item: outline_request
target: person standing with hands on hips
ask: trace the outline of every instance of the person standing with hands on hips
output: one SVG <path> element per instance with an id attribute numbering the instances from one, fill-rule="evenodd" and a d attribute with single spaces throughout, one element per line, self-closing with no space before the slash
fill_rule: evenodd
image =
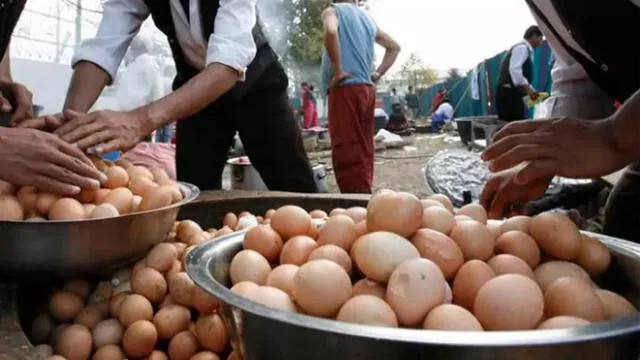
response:
<path id="1" fill-rule="evenodd" d="M 372 191 L 374 160 L 375 100 L 375 90 L 374 85 L 389 69 L 394 63 L 400 51 L 400 46 L 389 35 L 379 28 L 367 12 L 358 6 L 358 0 L 334 0 L 333 5 L 323 11 L 322 15 L 325 51 L 322 61 L 322 69 L 324 90 L 328 92 L 329 132 L 331 137 L 332 159 L 337 183 L 342 193 L 368 193 Z M 371 74 L 374 64 L 374 48 L 375 42 L 384 47 L 386 51 L 381 64 L 375 72 Z"/>

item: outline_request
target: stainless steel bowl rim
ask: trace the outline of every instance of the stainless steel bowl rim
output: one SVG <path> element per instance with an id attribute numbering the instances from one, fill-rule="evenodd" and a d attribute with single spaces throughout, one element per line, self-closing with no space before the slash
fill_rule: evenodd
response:
<path id="1" fill-rule="evenodd" d="M 181 201 L 178 202 L 165 207 L 149 210 L 136 212 L 118 216 L 117 218 L 123 218 L 137 216 L 143 214 L 151 213 L 179 207 L 191 202 L 200 195 L 200 191 L 197 186 L 184 182 L 177 182 L 178 185 L 184 197 Z M 53 224 L 64 224 L 83 223 L 108 219 L 111 218 L 97 218 L 95 219 L 69 220 L 50 220 L 34 222 L 30 222 L 25 220 L 19 221 L 0 221 L 0 227 L 4 224 L 36 224 L 40 225 Z"/>
<path id="2" fill-rule="evenodd" d="M 470 332 L 454 331 L 418 330 L 402 328 L 389 328 L 354 324 L 276 310 L 251 301 L 232 292 L 223 284 L 219 283 L 208 270 L 212 258 L 209 254 L 216 252 L 216 248 L 227 242 L 240 242 L 246 231 L 240 231 L 215 240 L 208 241 L 192 250 L 185 259 L 185 267 L 187 272 L 197 285 L 223 302 L 254 314 L 293 325 L 334 333 L 371 339 L 430 345 L 459 346 L 528 346 L 562 344 L 585 342 L 606 338 L 613 338 L 640 331 L 640 312 L 619 320 L 602 322 L 578 328 L 550 330 L 504 331 Z M 614 248 L 619 251 L 640 259 L 640 245 L 628 241 L 588 232 L 583 233 L 599 239 L 608 247 Z"/>

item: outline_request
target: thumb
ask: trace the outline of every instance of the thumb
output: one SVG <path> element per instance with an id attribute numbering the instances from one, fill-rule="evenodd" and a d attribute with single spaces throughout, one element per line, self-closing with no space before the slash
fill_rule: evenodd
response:
<path id="1" fill-rule="evenodd" d="M 12 110 L 12 106 L 10 102 L 1 94 L 0 95 L 0 111 L 5 113 L 13 111 Z"/>

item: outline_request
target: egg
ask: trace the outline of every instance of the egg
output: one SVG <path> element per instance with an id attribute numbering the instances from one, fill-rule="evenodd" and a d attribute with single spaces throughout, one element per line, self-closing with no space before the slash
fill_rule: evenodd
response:
<path id="1" fill-rule="evenodd" d="M 416 232 L 410 240 L 423 258 L 433 261 L 442 271 L 446 279 L 451 280 L 464 262 L 464 257 L 460 248 L 451 238 L 438 231 L 427 229 L 421 229 Z"/>
<path id="2" fill-rule="evenodd" d="M 295 236 L 302 235 L 310 235 L 312 232 L 313 223 L 310 215 L 303 209 L 297 206 L 287 205 L 276 210 L 271 219 L 271 227 L 282 236 L 283 240 L 286 241 Z"/>
<path id="3" fill-rule="evenodd" d="M 360 238 L 354 246 L 354 258 L 357 266 L 364 275 L 370 279 L 385 284 L 387 283 L 391 274 L 399 264 L 407 260 L 419 258 L 420 254 L 414 245 L 406 239 L 391 232 L 372 232 Z"/>
<path id="4" fill-rule="evenodd" d="M 508 254 L 516 256 L 523 260 L 528 264 L 530 268 L 534 269 L 539 265 L 541 256 L 540 249 L 534 239 L 525 232 L 513 230 L 509 230 L 502 233 L 496 240 L 495 252 L 498 254 Z"/>
<path id="5" fill-rule="evenodd" d="M 11 195 L 15 194 L 17 190 L 16 186 L 8 182 L 1 180 L 0 181 L 0 195 Z"/>
<path id="6" fill-rule="evenodd" d="M 129 175 L 125 169 L 119 166 L 115 166 L 108 169 L 106 173 L 107 180 L 104 184 L 104 188 L 114 189 L 127 186 L 129 183 Z"/>
<path id="7" fill-rule="evenodd" d="M 156 167 L 155 168 L 151 168 L 150 171 L 154 177 L 154 181 L 158 182 L 164 180 L 171 180 L 166 170 Z"/>
<path id="8" fill-rule="evenodd" d="M 465 215 L 482 224 L 486 225 L 488 217 L 486 211 L 482 205 L 475 203 L 471 204 L 468 204 L 457 210 L 456 213 L 458 215 Z"/>
<path id="9" fill-rule="evenodd" d="M 152 323 L 146 320 L 140 320 L 131 324 L 124 333 L 123 338 L 123 347 L 127 355 L 131 357 L 143 357 L 152 353 L 157 342 L 158 336 L 157 331 Z"/>
<path id="10" fill-rule="evenodd" d="M 143 268 L 133 275 L 131 282 L 131 286 L 134 292 L 143 296 L 148 299 L 151 303 L 156 304 L 161 302 L 167 294 L 168 286 L 166 281 L 164 275 L 155 269 L 146 267 Z"/>
<path id="11" fill-rule="evenodd" d="M 431 206 L 423 210 L 423 214 L 422 223 L 421 227 L 431 229 L 440 232 L 440 233 L 448 235 L 454 227 L 456 223 L 454 216 L 448 210 L 441 206 Z"/>
<path id="12" fill-rule="evenodd" d="M 84 299 L 87 299 L 90 293 L 91 289 L 91 284 L 84 280 L 75 279 L 75 280 L 67 280 L 63 286 L 63 290 L 69 291 L 79 296 Z"/>
<path id="13" fill-rule="evenodd" d="M 438 207 L 445 208 L 445 207 L 442 203 L 432 199 L 422 199 L 421 202 L 423 206 L 424 209 L 426 209 L 430 207 Z"/>
<path id="14" fill-rule="evenodd" d="M 94 197 L 94 201 L 96 205 L 99 205 L 103 203 L 105 199 L 111 191 L 110 189 L 109 189 L 102 188 L 97 190 Z"/>
<path id="15" fill-rule="evenodd" d="M 36 205 L 38 196 L 38 193 L 36 188 L 32 186 L 22 186 L 16 194 L 17 199 L 21 205 L 25 212 L 31 211 L 36 209 Z"/>
<path id="16" fill-rule="evenodd" d="M 64 330 L 68 327 L 69 327 L 69 324 L 60 324 L 55 327 L 51 333 L 51 335 L 50 342 L 51 346 L 55 348 L 58 344 L 60 339 L 60 336 Z"/>
<path id="17" fill-rule="evenodd" d="M 601 301 L 604 311 L 606 320 L 616 320 L 633 314 L 637 312 L 636 308 L 631 303 L 621 296 L 613 292 L 605 290 L 597 289 L 596 293 Z"/>
<path id="18" fill-rule="evenodd" d="M 221 229 L 217 231 L 214 235 L 213 239 L 228 235 L 233 233 L 233 230 L 227 226 L 226 226 Z"/>
<path id="19" fill-rule="evenodd" d="M 501 235 L 501 227 L 502 223 L 501 221 L 489 219 L 490 220 L 487 220 L 486 226 L 496 239 Z"/>
<path id="20" fill-rule="evenodd" d="M 169 277 L 168 281 L 169 289 L 170 294 L 173 300 L 177 303 L 187 307 L 191 307 L 193 299 L 193 289 L 196 287 L 193 281 L 184 271 L 179 273 L 173 274 Z"/>
<path id="21" fill-rule="evenodd" d="M 162 273 L 166 272 L 173 264 L 173 263 L 178 257 L 178 253 L 177 249 L 174 245 L 167 243 L 162 243 L 155 246 L 147 255 L 145 259 L 145 265 L 150 268 L 154 269 Z"/>
<path id="22" fill-rule="evenodd" d="M 315 260 L 302 265 L 296 274 L 292 291 L 294 300 L 307 314 L 315 316 L 329 318 L 335 316 L 341 307 L 352 295 L 352 285 L 348 274 L 342 267 L 332 261 L 324 260 Z"/>
<path id="23" fill-rule="evenodd" d="M 493 255 L 495 242 L 495 238 L 485 225 L 475 221 L 465 221 L 461 222 L 458 222 L 451 232 L 450 236 L 460 248 L 464 256 L 464 260 L 471 260 L 475 259 L 485 261 L 489 259 Z"/>
<path id="24" fill-rule="evenodd" d="M 77 200 L 84 204 L 89 203 L 94 203 L 96 202 L 96 198 L 99 189 L 82 189 L 75 197 Z"/>
<path id="25" fill-rule="evenodd" d="M 320 246 L 327 245 L 336 245 L 348 252 L 353 244 L 357 240 L 358 234 L 356 224 L 352 218 L 346 215 L 334 215 L 327 220 L 324 225 L 320 228 L 317 242 Z"/>
<path id="26" fill-rule="evenodd" d="M 127 188 L 122 187 L 112 190 L 105 198 L 102 204 L 111 204 L 117 209 L 119 214 L 127 214 L 131 212 L 131 208 L 133 203 L 133 193 Z"/>
<path id="27" fill-rule="evenodd" d="M 292 296 L 292 290 L 295 276 L 300 267 L 290 264 L 285 264 L 277 267 L 273 269 L 267 278 L 266 283 L 267 286 L 277 288 Z"/>
<path id="28" fill-rule="evenodd" d="M 543 294 L 539 286 L 532 280 L 524 276 L 516 274 L 509 274 L 496 277 L 490 280 L 479 289 L 474 303 L 473 312 L 485 330 L 524 330 L 533 329 L 538 325 L 544 314 L 544 303 Z"/>
<path id="29" fill-rule="evenodd" d="M 388 282 L 385 299 L 398 316 L 398 320 L 401 325 L 412 327 L 420 324 L 431 310 L 444 302 L 445 294 L 445 279 L 442 273 L 436 264 L 429 260 L 420 258 L 408 260 L 400 264 L 393 272 Z"/>
<path id="30" fill-rule="evenodd" d="M 220 304 L 219 300 L 212 296 L 207 293 L 203 290 L 197 286 L 194 286 L 192 292 L 192 301 L 193 307 L 201 313 L 210 313 L 214 311 L 219 308 Z"/>
<path id="31" fill-rule="evenodd" d="M 135 322 L 141 320 L 146 320 L 151 321 L 153 318 L 153 308 L 151 303 L 143 296 L 136 294 L 128 294 L 123 300 L 119 308 L 118 315 L 118 319 L 126 328 Z"/>
<path id="32" fill-rule="evenodd" d="M 233 285 L 243 281 L 251 281 L 259 285 L 264 285 L 271 270 L 271 267 L 267 259 L 258 252 L 251 250 L 243 250 L 234 256 L 229 269 L 229 273 Z"/>
<path id="33" fill-rule="evenodd" d="M 538 330 L 553 329 L 561 329 L 578 327 L 585 326 L 592 323 L 587 320 L 571 316 L 557 316 L 548 319 L 542 322 L 537 328 Z"/>
<path id="34" fill-rule="evenodd" d="M 582 238 L 578 228 L 568 217 L 555 213 L 547 212 L 536 216 L 531 220 L 529 228 L 529 233 L 536 241 L 542 250 L 547 254 L 559 260 L 573 260 L 578 256 L 582 242 Z"/>
<path id="35" fill-rule="evenodd" d="M 582 280 L 587 283 L 591 283 L 591 280 L 587 272 L 582 268 L 574 263 L 563 261 L 551 261 L 540 265 L 535 269 L 534 274 L 536 281 L 542 289 L 544 291 L 555 281 L 563 277 L 575 277 Z"/>
<path id="36" fill-rule="evenodd" d="M 295 236 L 287 241 L 283 246 L 280 255 L 280 264 L 291 264 L 300 266 L 307 262 L 309 256 L 318 246 L 315 240 L 307 236 Z"/>
<path id="37" fill-rule="evenodd" d="M 85 218 L 90 218 L 91 214 L 97 207 L 95 204 L 82 204 L 84 210 L 85 216 Z"/>
<path id="38" fill-rule="evenodd" d="M 128 294 L 126 293 L 122 293 L 120 294 L 114 295 L 112 299 L 110 300 L 109 309 L 111 316 L 118 318 L 120 308 L 124 299 Z"/>
<path id="39" fill-rule="evenodd" d="M 360 280 L 353 285 L 352 292 L 353 297 L 361 295 L 368 295 L 375 296 L 383 300 L 385 299 L 386 295 L 386 287 L 380 284 L 365 278 Z"/>
<path id="40" fill-rule="evenodd" d="M 153 350 L 148 356 L 143 359 L 146 360 L 169 360 L 169 357 L 163 352 L 159 350 Z"/>
<path id="41" fill-rule="evenodd" d="M 56 201 L 61 197 L 56 194 L 46 192 L 42 192 L 37 195 L 37 199 L 36 201 L 35 208 L 39 213 L 44 214 L 48 214 L 51 209 Z"/>
<path id="42" fill-rule="evenodd" d="M 105 203 L 100 205 L 99 205 L 89 214 L 89 218 L 94 219 L 105 218 L 109 218 L 116 217 L 120 215 L 118 209 L 112 204 Z"/>
<path id="43" fill-rule="evenodd" d="M 360 295 L 350 298 L 340 309 L 335 320 L 346 322 L 373 326 L 394 327 L 398 327 L 398 321 L 396 315 L 390 305 L 385 302 L 381 299 L 377 297 L 369 295 Z"/>
<path id="44" fill-rule="evenodd" d="M 547 287 L 544 294 L 545 308 L 545 314 L 547 318 L 564 315 L 567 316 L 573 316 L 593 322 L 597 322 L 605 320 L 605 312 L 601 301 L 596 292 L 590 284 L 580 279 L 573 277 L 565 277 L 557 280 Z"/>
<path id="45" fill-rule="evenodd" d="M 81 203 L 76 200 L 72 198 L 62 198 L 57 200 L 51 208 L 49 214 L 49 220 L 81 220 L 85 218 L 85 214 L 84 209 Z"/>
<path id="46" fill-rule="evenodd" d="M 24 219 L 25 213 L 20 201 L 15 197 L 11 195 L 4 194 L 0 196 L 0 221 L 20 221 Z"/>
<path id="47" fill-rule="evenodd" d="M 431 330 L 462 331 L 483 331 L 482 325 L 480 323 L 471 312 L 464 308 L 456 305 L 444 304 L 436 307 L 429 312 L 423 323 L 423 328 Z"/>
<path id="48" fill-rule="evenodd" d="M 32 323 L 31 328 L 30 334 L 32 339 L 34 343 L 46 343 L 50 337 L 55 325 L 53 320 L 50 315 L 46 313 L 42 313 L 35 318 Z"/>
<path id="49" fill-rule="evenodd" d="M 607 247 L 598 240 L 589 236 L 582 234 L 582 242 L 580 250 L 576 259 L 576 263 L 582 267 L 593 277 L 600 275 L 607 271 L 611 262 L 611 256 Z"/>
<path id="50" fill-rule="evenodd" d="M 188 329 L 188 326 L 191 320 L 191 313 L 189 309 L 179 305 L 168 305 L 157 312 L 152 320 L 157 330 L 159 339 L 170 339 L 181 332 Z"/>
<path id="51" fill-rule="evenodd" d="M 57 320 L 61 322 L 70 322 L 79 314 L 83 307 L 84 303 L 83 299 L 79 296 L 69 291 L 57 291 L 52 295 L 49 305 L 49 309 L 52 316 Z"/>
<path id="52" fill-rule="evenodd" d="M 524 233 L 528 233 L 532 217 L 527 216 L 515 216 L 504 220 L 501 226 L 501 233 L 505 233 L 511 231 L 519 231 Z"/>
<path id="53" fill-rule="evenodd" d="M 100 348 L 109 345 L 117 345 L 121 344 L 124 331 L 123 327 L 117 319 L 109 319 L 101 322 L 96 325 L 92 331 L 93 345 L 94 343 L 95 348 Z"/>
<path id="54" fill-rule="evenodd" d="M 222 352 L 226 347 L 228 340 L 228 338 L 223 320 L 217 313 L 205 316 L 201 316 L 196 323 L 195 333 L 201 345 L 204 349 L 218 353 Z"/>
<path id="55" fill-rule="evenodd" d="M 92 350 L 92 337 L 90 332 L 85 326 L 75 324 L 67 327 L 63 330 L 56 345 L 56 353 L 68 360 L 85 360 L 89 358 Z"/>
<path id="56" fill-rule="evenodd" d="M 449 198 L 447 196 L 440 194 L 435 194 L 428 197 L 428 200 L 434 200 L 438 202 L 443 205 L 446 209 L 453 213 L 454 209 L 453 205 Z"/>
<path id="57" fill-rule="evenodd" d="M 415 233 L 422 226 L 423 211 L 423 207 L 419 199 L 412 195 L 413 194 L 387 191 L 374 194 L 367 205 L 367 224 L 368 230 L 372 232 L 383 231 L 394 233 L 404 237 L 408 237 Z"/>
<path id="58" fill-rule="evenodd" d="M 126 169 L 126 170 L 128 174 L 131 179 L 138 177 L 144 177 L 152 181 L 155 180 L 151 171 L 145 167 L 141 166 L 132 166 Z"/>
<path id="59" fill-rule="evenodd" d="M 146 177 L 136 177 L 131 179 L 129 184 L 129 188 L 134 195 L 143 197 L 149 192 L 159 187 L 158 185 L 153 182 L 153 181 Z"/>
<path id="60" fill-rule="evenodd" d="M 190 238 L 198 234 L 202 233 L 202 229 L 199 224 L 191 220 L 184 220 L 179 222 L 176 230 L 176 234 L 178 239 L 183 242 L 187 242 Z"/>
<path id="61" fill-rule="evenodd" d="M 122 360 L 126 359 L 126 355 L 122 349 L 118 346 L 114 345 L 108 345 L 98 349 L 93 356 L 91 360 Z"/>
<path id="62" fill-rule="evenodd" d="M 150 191 L 144 195 L 138 210 L 142 212 L 145 211 L 158 209 L 166 207 L 172 204 L 173 198 L 173 190 L 169 187 L 160 187 L 151 191 Z"/>
<path id="63" fill-rule="evenodd" d="M 259 253 L 270 262 L 274 262 L 278 260 L 283 246 L 283 241 L 279 234 L 267 225 L 261 225 L 252 228 L 246 233 L 243 242 L 243 248 L 246 250 L 253 250 Z"/>
<path id="64" fill-rule="evenodd" d="M 492 269 L 497 276 L 507 274 L 519 274 L 527 277 L 531 279 L 535 279 L 533 271 L 528 265 L 525 261 L 515 256 L 508 254 L 502 254 L 492 257 L 488 262 L 488 264 Z"/>
<path id="65" fill-rule="evenodd" d="M 268 286 L 261 286 L 254 289 L 248 293 L 246 297 L 250 300 L 274 309 L 291 312 L 297 312 L 296 308 L 290 296 L 285 292 L 277 288 Z"/>
<path id="66" fill-rule="evenodd" d="M 114 162 L 114 164 L 121 167 L 125 169 L 125 170 L 134 165 L 129 161 L 125 159 L 121 158 Z"/>
<path id="67" fill-rule="evenodd" d="M 350 273 L 352 269 L 352 261 L 348 253 L 342 248 L 335 245 L 327 245 L 321 246 L 314 250 L 309 256 L 308 261 L 323 259 L 332 261 L 343 267 L 347 273 Z"/>
<path id="68" fill-rule="evenodd" d="M 82 325 L 91 330 L 100 322 L 103 320 L 103 316 L 101 312 L 95 307 L 84 307 L 78 314 L 74 319 L 74 323 L 77 324 Z"/>
<path id="69" fill-rule="evenodd" d="M 489 265 L 484 262 L 477 260 L 471 260 L 461 267 L 456 275 L 452 285 L 453 303 L 469 310 L 473 309 L 475 299 L 480 288 L 490 280 L 495 277 L 495 274 Z"/>

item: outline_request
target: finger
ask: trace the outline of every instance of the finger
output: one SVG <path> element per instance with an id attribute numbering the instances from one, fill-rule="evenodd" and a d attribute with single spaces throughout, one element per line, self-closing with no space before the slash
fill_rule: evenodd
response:
<path id="1" fill-rule="evenodd" d="M 518 184 L 527 184 L 532 182 L 541 178 L 557 175 L 557 170 L 559 169 L 557 161 L 551 158 L 547 158 L 543 159 L 537 160 L 531 162 L 525 166 L 518 172 L 514 178 L 514 181 Z"/>
<path id="2" fill-rule="evenodd" d="M 72 143 L 78 143 L 84 139 L 88 138 L 95 134 L 104 130 L 105 126 L 104 124 L 96 122 L 87 122 L 83 120 L 83 124 L 79 124 L 76 128 L 60 136 L 61 139 L 67 142 Z M 85 146 L 79 146 L 80 148 L 85 149 L 91 146 L 99 144 L 99 142 L 97 143 Z"/>
<path id="3" fill-rule="evenodd" d="M 119 140 L 118 139 L 114 139 L 114 140 L 109 141 L 100 146 L 96 149 L 96 153 L 100 155 L 106 154 L 115 151 L 126 151 L 131 149 L 125 148 L 125 147 L 123 143 Z"/>
<path id="4" fill-rule="evenodd" d="M 15 98 L 15 102 L 17 105 L 16 109 L 12 117 L 12 123 L 15 123 L 20 120 L 27 119 L 31 118 L 33 109 L 32 96 L 31 92 L 24 87 L 18 86 L 14 93 Z"/>
<path id="5" fill-rule="evenodd" d="M 81 190 L 79 186 L 71 184 L 66 183 L 52 177 L 46 175 L 40 174 L 35 174 L 31 181 L 33 186 L 37 188 L 42 191 L 68 196 L 73 196 L 79 194 Z"/>
<path id="6" fill-rule="evenodd" d="M 24 103 L 18 103 L 18 104 L 11 118 L 11 123 L 15 125 L 16 124 L 20 121 L 23 120 L 32 118 L 32 105 L 28 105 Z"/>
<path id="7" fill-rule="evenodd" d="M 60 115 L 49 115 L 44 117 L 44 119 L 46 123 L 47 128 L 54 130 L 58 129 L 60 127 L 66 123 L 65 118 Z"/>
<path id="8" fill-rule="evenodd" d="M 88 118 L 90 118 L 90 115 L 82 114 L 76 112 L 71 110 L 64 110 L 64 119 L 69 120 L 55 131 L 55 134 L 62 137 L 69 132 L 86 123 Z"/>
<path id="9" fill-rule="evenodd" d="M 508 191 L 505 185 L 496 191 L 489 209 L 489 214 L 488 214 L 491 219 L 503 219 L 505 215 L 510 211 L 509 207 L 513 202 L 521 201 L 520 196 L 512 191 Z"/>
<path id="10" fill-rule="evenodd" d="M 69 168 L 54 164 L 48 164 L 44 166 L 38 171 L 42 174 L 53 178 L 61 182 L 73 185 L 85 189 L 100 189 L 100 182 L 96 179 L 82 175 Z"/>
<path id="11" fill-rule="evenodd" d="M 48 129 L 48 126 L 44 117 L 42 118 L 28 119 L 23 121 L 19 121 L 14 127 L 21 128 L 36 129 L 40 130 L 44 130 Z"/>
<path id="12" fill-rule="evenodd" d="M 97 180 L 100 183 L 104 183 L 107 179 L 105 174 L 97 170 L 89 158 L 77 147 L 69 144 L 62 143 L 59 148 L 61 155 L 55 163 L 80 175 L 86 177 Z"/>
<path id="13" fill-rule="evenodd" d="M 482 159 L 485 161 L 492 161 L 516 147 L 520 145 L 543 144 L 550 142 L 545 139 L 551 134 L 543 133 L 537 133 L 535 134 L 517 134 L 511 135 L 493 143 L 484 150 L 482 154 Z"/>
<path id="14" fill-rule="evenodd" d="M 115 138 L 110 131 L 106 130 L 96 131 L 87 134 L 81 138 L 74 140 L 73 141 L 79 149 L 86 149 L 109 142 L 115 140 Z M 100 154 L 100 151 L 96 151 L 96 153 Z"/>
<path id="15" fill-rule="evenodd" d="M 541 120 L 528 120 L 513 122 L 508 124 L 495 134 L 493 141 L 497 142 L 506 137 L 517 134 L 528 134 L 533 132 L 550 123 L 550 119 L 543 119 Z"/>
<path id="16" fill-rule="evenodd" d="M 487 210 L 489 210 L 490 205 L 493 198 L 498 187 L 500 181 L 496 178 L 489 179 L 484 188 L 479 200 L 481 205 Z"/>
<path id="17" fill-rule="evenodd" d="M 491 172 L 499 172 L 513 167 L 525 161 L 530 161 L 551 156 L 554 150 L 552 147 L 546 146 L 542 146 L 538 144 L 525 144 L 521 145 L 517 145 L 488 163 L 488 167 Z"/>
<path id="18" fill-rule="evenodd" d="M 12 110 L 12 106 L 8 99 L 7 100 L 4 96 L 0 95 L 0 111 L 6 113 L 11 112 Z"/>

